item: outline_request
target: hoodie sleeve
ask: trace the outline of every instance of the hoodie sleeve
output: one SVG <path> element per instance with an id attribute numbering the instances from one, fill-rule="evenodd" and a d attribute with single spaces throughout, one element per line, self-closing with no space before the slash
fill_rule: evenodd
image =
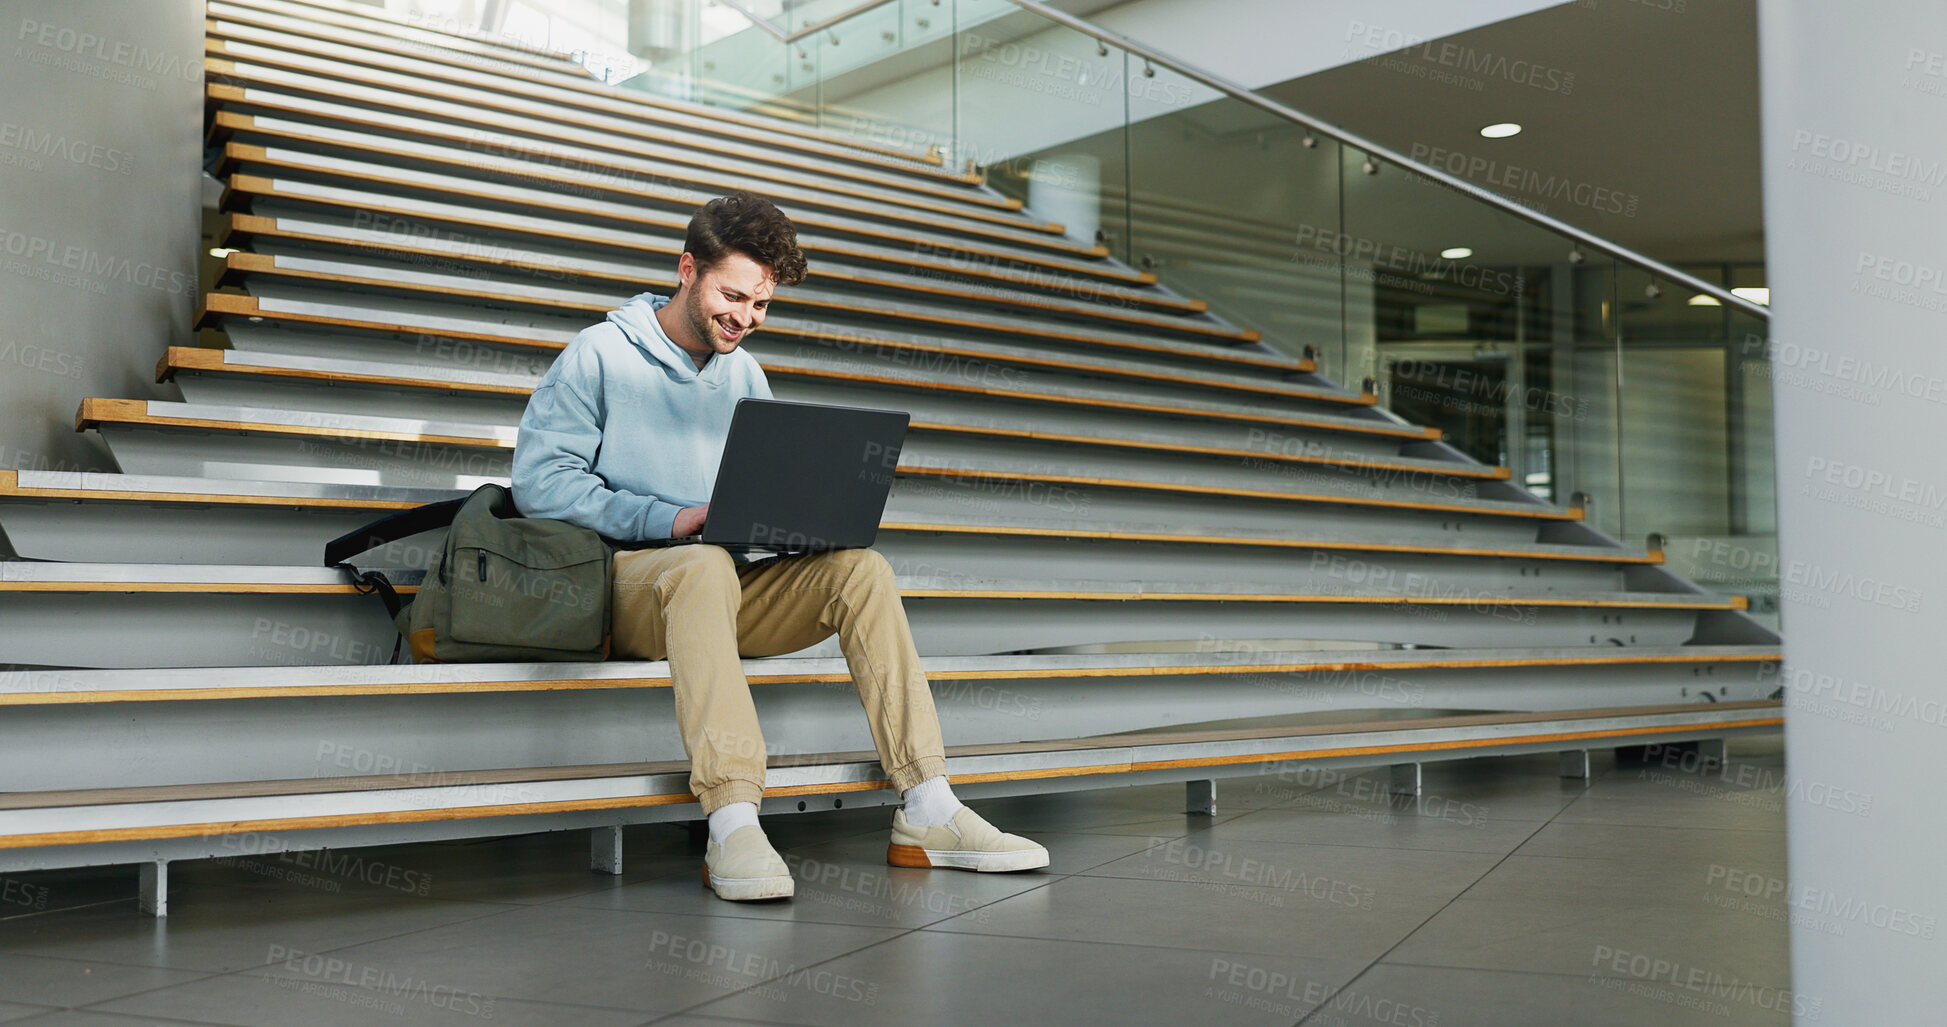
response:
<path id="1" fill-rule="evenodd" d="M 532 394 L 520 425 L 513 462 L 512 489 L 517 507 L 527 516 L 565 520 L 620 542 L 670 538 L 679 506 L 655 498 L 614 490 L 592 470 L 602 441 L 604 416 L 602 405 L 587 395 L 602 396 L 599 362 L 589 350 L 578 347 L 571 361 L 565 353 Z"/>

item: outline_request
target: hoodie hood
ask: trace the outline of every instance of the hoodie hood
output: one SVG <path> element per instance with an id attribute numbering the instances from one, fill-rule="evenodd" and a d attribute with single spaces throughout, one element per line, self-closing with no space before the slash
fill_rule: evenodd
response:
<path id="1" fill-rule="evenodd" d="M 700 372 L 692 358 L 666 335 L 656 317 L 656 312 L 671 301 L 669 297 L 647 292 L 632 297 L 620 307 L 608 313 L 607 320 L 617 326 L 631 343 L 649 354 L 680 379 L 713 381 L 722 378 L 720 366 L 726 363 L 713 355 Z"/>

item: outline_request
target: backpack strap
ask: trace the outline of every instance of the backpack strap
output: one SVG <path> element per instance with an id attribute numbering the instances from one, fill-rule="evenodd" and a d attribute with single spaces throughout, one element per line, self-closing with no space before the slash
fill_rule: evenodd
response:
<path id="1" fill-rule="evenodd" d="M 351 579 L 352 586 L 361 594 L 377 594 L 385 605 L 389 617 L 396 620 L 406 603 L 383 572 L 361 569 L 348 562 L 351 558 L 392 542 L 435 529 L 450 526 L 469 496 L 424 505 L 395 513 L 365 525 L 326 544 L 323 560 L 324 566 L 344 571 Z M 397 662 L 401 649 L 402 637 L 396 641 L 391 660 Z"/>
<path id="2" fill-rule="evenodd" d="M 326 544 L 322 565 L 331 568 L 347 567 L 350 558 L 391 542 L 450 525 L 469 496 L 424 505 L 392 514 L 363 526 Z"/>

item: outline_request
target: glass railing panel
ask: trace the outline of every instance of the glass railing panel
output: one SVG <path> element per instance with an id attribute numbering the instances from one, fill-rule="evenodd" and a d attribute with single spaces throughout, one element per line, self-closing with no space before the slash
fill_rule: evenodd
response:
<path id="1" fill-rule="evenodd" d="M 1308 135 L 1300 126 L 1132 56 L 1124 84 L 1130 111 L 1127 259 L 1176 292 L 1208 302 L 1212 313 L 1242 328 L 1257 331 L 1265 343 L 1285 354 L 1302 357 L 1308 344 L 1327 354 L 1340 348 L 1343 325 L 1339 256 L 1313 244 L 1338 235 L 1339 147 L 1335 142 Z M 1356 388 L 1358 378 L 1347 379 L 1328 358 L 1324 373 Z"/>
<path id="2" fill-rule="evenodd" d="M 1482 462 L 1509 467 L 1512 483 L 1557 503 L 1568 504 L 1578 491 L 1590 497 L 1589 525 L 1619 535 L 1623 522 L 1614 318 L 1615 270 L 1609 259 L 1580 251 L 1570 240 L 1421 176 L 1348 147 L 1341 155 L 1343 213 L 1337 236 L 1310 245 L 1342 260 L 1344 333 L 1333 363 L 1348 383 L 1374 378 L 1382 404 L 1407 421 L 1442 429 L 1448 444 Z"/>
<path id="3" fill-rule="evenodd" d="M 795 35 L 803 32 L 810 27 L 820 25 L 864 6 L 864 0 L 789 0 L 783 7 L 781 15 L 767 19 L 790 35 Z M 844 19 L 848 24 L 850 19 Z"/>
<path id="4" fill-rule="evenodd" d="M 896 0 L 853 16 L 799 40 L 799 45 L 814 53 L 818 69 L 818 123 L 823 130 L 854 141 L 916 154 L 936 148 L 944 152 L 952 146 L 953 44 L 953 13 L 950 4 L 928 0 Z"/>
<path id="5" fill-rule="evenodd" d="M 1619 275 L 1621 354 L 1622 481 L 1626 531 L 1664 533 L 1670 569 L 1715 591 L 1750 596 L 1753 614 L 1776 625 L 1778 572 L 1771 410 L 1772 366 L 1768 358 L 1765 320 L 1632 267 Z M 1753 277 L 1749 267 L 1682 267 L 1704 281 L 1736 288 Z"/>
<path id="6" fill-rule="evenodd" d="M 1062 224 L 1068 236 L 1084 242 L 1106 242 L 1117 257 L 1126 249 L 1127 221 L 1117 199 L 1127 193 L 1126 61 L 1121 51 L 1099 45 L 1095 39 L 994 0 L 957 0 L 955 21 L 962 26 L 954 50 L 955 159 L 971 160 L 986 170 L 990 186 L 1022 200 L 1039 219 Z"/>
<path id="7" fill-rule="evenodd" d="M 742 13 L 702 0 L 660 5 L 652 14 L 632 21 L 629 44 L 646 66 L 642 72 L 618 84 L 622 87 L 711 105 L 778 115 L 793 120 L 807 120 L 816 106 L 790 98 L 790 59 L 795 52 L 778 38 L 754 26 Z"/>

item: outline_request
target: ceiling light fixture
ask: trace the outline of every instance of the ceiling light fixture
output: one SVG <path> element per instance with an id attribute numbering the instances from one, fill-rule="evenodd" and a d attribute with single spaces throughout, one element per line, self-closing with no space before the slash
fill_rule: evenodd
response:
<path id="1" fill-rule="evenodd" d="M 1479 134 L 1485 138 L 1496 139 L 1514 136 L 1522 131 L 1522 125 L 1504 122 L 1486 126 L 1479 130 Z"/>
<path id="2" fill-rule="evenodd" d="M 1454 260 L 1464 259 L 1471 256 L 1473 252 L 1470 248 L 1462 246 L 1460 247 L 1451 247 L 1441 251 L 1440 256 L 1445 259 Z"/>
<path id="3" fill-rule="evenodd" d="M 1763 305 L 1768 306 L 1770 297 L 1768 287 L 1738 287 L 1730 290 L 1733 294 L 1747 300 Z"/>
<path id="4" fill-rule="evenodd" d="M 1694 306 L 1715 307 L 1722 306 L 1721 302 L 1715 297 L 1708 294 L 1699 293 L 1694 295 L 1687 301 L 1687 305 Z"/>

